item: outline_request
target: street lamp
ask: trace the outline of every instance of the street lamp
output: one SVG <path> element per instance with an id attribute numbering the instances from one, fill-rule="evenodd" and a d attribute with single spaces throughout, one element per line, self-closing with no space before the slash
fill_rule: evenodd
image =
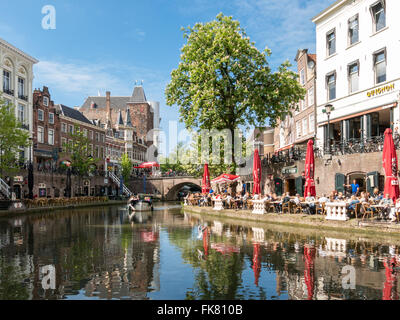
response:
<path id="1" fill-rule="evenodd" d="M 330 115 L 333 110 L 334 112 L 334 107 L 330 104 L 329 104 L 324 107 L 326 108 L 321 111 L 324 113 L 326 113 L 328 121 L 327 127 L 328 145 L 328 153 L 331 154 L 331 149 L 330 132 Z"/>

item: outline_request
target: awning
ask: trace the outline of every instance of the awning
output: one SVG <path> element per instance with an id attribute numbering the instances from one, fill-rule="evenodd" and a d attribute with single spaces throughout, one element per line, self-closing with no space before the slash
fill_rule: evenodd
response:
<path id="1" fill-rule="evenodd" d="M 385 109 L 395 107 L 397 106 L 397 102 L 395 102 L 375 108 L 365 111 L 351 114 L 347 116 L 342 117 L 331 120 L 330 119 L 330 124 L 336 123 L 340 121 L 349 119 L 367 114 Z M 320 123 L 319 122 L 318 126 L 322 126 L 327 124 L 329 122 L 327 121 L 324 122 Z"/>

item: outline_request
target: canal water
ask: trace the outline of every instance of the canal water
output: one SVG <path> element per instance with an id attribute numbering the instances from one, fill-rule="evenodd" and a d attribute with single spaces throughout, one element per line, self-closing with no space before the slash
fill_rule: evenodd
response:
<path id="1" fill-rule="evenodd" d="M 277 300 L 398 299 L 398 279 L 397 264 L 400 246 L 397 240 L 376 241 L 351 235 L 323 234 L 317 230 L 305 230 L 206 217 L 185 212 L 179 205 L 159 203 L 153 213 L 138 213 L 132 219 L 123 206 L 68 210 L 0 219 L 0 299 L 166 299 L 171 300 L 198 299 L 232 299 Z"/>

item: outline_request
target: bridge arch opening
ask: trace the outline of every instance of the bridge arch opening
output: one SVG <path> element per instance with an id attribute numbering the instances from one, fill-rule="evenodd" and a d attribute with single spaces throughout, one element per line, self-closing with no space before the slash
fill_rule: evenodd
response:
<path id="1" fill-rule="evenodd" d="M 189 192 L 201 192 L 201 186 L 195 183 L 191 182 L 183 182 L 173 186 L 167 193 L 164 198 L 168 201 L 180 200 L 179 199 L 179 195 L 185 195 Z"/>

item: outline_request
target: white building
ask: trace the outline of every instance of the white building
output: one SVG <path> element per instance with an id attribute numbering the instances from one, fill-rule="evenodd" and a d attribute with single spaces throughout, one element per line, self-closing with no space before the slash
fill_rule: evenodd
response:
<path id="1" fill-rule="evenodd" d="M 316 24 L 317 84 L 317 144 L 320 148 L 328 146 L 327 114 L 323 112 L 327 104 L 333 105 L 334 109 L 330 115 L 330 139 L 337 144 L 353 139 L 360 141 L 367 141 L 372 138 L 383 134 L 385 129 L 391 126 L 393 130 L 398 130 L 399 114 L 400 65 L 399 61 L 400 53 L 400 19 L 396 16 L 400 9 L 400 0 L 338 0 L 311 20 Z"/>
<path id="2" fill-rule="evenodd" d="M 2 98 L 15 106 L 16 115 L 25 128 L 32 132 L 33 124 L 33 110 L 32 106 L 33 100 L 32 90 L 33 72 L 33 65 L 39 61 L 32 57 L 0 38 L 0 77 L 1 81 L 0 90 L 2 94 Z M 29 148 L 22 151 L 24 157 L 27 161 L 29 158 Z"/>

